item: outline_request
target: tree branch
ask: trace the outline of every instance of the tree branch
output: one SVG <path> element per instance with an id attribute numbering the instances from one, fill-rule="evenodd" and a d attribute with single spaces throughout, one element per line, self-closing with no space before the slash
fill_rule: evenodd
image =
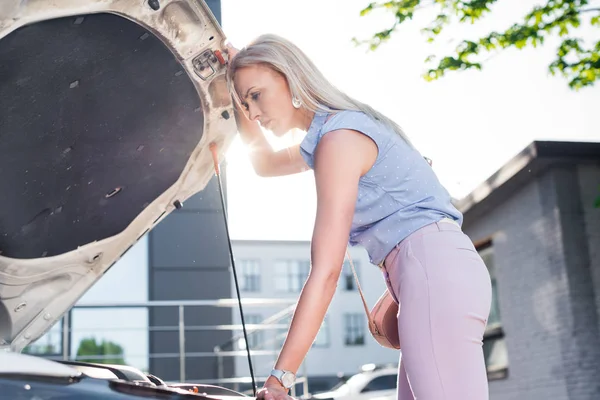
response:
<path id="1" fill-rule="evenodd" d="M 422 3 L 414 8 L 416 10 L 418 10 L 430 7 L 436 4 L 436 2 L 437 1 L 433 0 L 430 3 L 426 4 L 422 4 Z"/>

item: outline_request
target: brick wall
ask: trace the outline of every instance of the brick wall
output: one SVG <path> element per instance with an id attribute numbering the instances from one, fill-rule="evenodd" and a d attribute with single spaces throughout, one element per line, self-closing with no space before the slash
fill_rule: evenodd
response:
<path id="1" fill-rule="evenodd" d="M 567 267 L 567 282 L 569 290 L 569 310 L 571 314 L 571 323 L 561 339 L 563 362 L 565 366 L 565 375 L 569 399 L 600 399 L 600 337 L 598 331 L 598 317 L 593 276 L 590 261 L 590 248 L 586 228 L 584 208 L 591 209 L 593 202 L 587 205 L 582 196 L 578 166 L 566 166 L 553 171 L 562 229 L 564 262 Z"/>
<path id="2" fill-rule="evenodd" d="M 594 282 L 598 320 L 600 321 L 600 209 L 593 207 L 594 201 L 600 194 L 600 165 L 580 165 L 578 169 L 580 192 L 580 198 L 582 206 L 585 229 L 588 244 L 589 258 L 591 269 L 591 275 Z"/>
<path id="3" fill-rule="evenodd" d="M 595 258 L 597 266 L 598 252 L 591 254 L 588 250 L 593 247 L 586 239 L 592 230 L 598 239 L 598 225 L 589 227 L 584 231 L 582 221 L 595 218 L 590 212 L 583 213 L 578 187 L 591 173 L 585 169 L 561 168 L 548 171 L 515 192 L 505 202 L 472 222 L 466 214 L 464 229 L 474 242 L 492 236 L 497 277 L 499 302 L 508 354 L 509 370 L 507 379 L 490 382 L 491 400 L 541 399 L 550 400 L 599 399 L 600 395 L 597 385 L 599 369 L 598 321 L 596 303 L 600 303 L 600 298 L 594 288 L 592 276 L 600 282 L 600 274 L 591 274 L 589 259 Z"/>

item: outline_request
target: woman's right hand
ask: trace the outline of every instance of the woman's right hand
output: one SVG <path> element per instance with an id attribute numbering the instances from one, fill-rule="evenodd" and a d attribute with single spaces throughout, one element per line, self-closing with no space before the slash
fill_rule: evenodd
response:
<path id="1" fill-rule="evenodd" d="M 238 49 L 234 47 L 231 43 L 228 42 L 226 45 L 225 51 L 228 56 L 229 60 L 229 62 L 236 56 L 239 51 Z"/>

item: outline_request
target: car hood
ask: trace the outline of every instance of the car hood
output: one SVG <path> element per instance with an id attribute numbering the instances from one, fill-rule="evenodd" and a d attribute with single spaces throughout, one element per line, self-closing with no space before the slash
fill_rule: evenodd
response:
<path id="1" fill-rule="evenodd" d="M 208 6 L 202 0 L 0 0 L 0 346 L 18 351 L 47 332 L 108 269 L 142 237 L 184 201 L 205 187 L 215 173 L 209 143 L 216 143 L 221 158 L 236 132 L 231 101 L 225 81 L 224 35 Z"/>

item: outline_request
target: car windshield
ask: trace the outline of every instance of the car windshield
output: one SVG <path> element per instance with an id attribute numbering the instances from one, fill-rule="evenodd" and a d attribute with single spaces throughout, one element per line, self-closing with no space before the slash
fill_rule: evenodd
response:
<path id="1" fill-rule="evenodd" d="M 332 388 L 332 391 L 341 392 L 347 393 L 352 390 L 352 388 L 360 387 L 365 384 L 368 378 L 365 374 L 357 374 L 350 377 L 346 382 L 341 382 Z"/>

